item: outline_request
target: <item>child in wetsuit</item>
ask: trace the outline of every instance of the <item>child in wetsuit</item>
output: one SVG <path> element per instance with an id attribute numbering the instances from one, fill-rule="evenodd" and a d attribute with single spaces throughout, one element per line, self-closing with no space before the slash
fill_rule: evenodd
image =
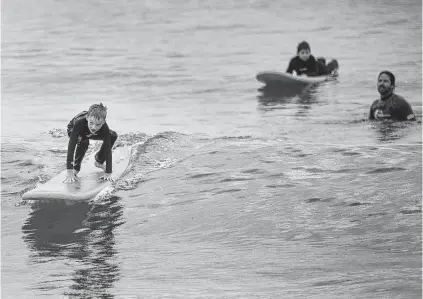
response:
<path id="1" fill-rule="evenodd" d="M 311 50 L 309 44 L 304 41 L 298 45 L 297 50 L 297 56 L 293 57 L 290 62 L 286 72 L 292 74 L 294 70 L 298 76 L 304 75 L 311 76 L 336 75 L 339 68 L 338 60 L 333 60 L 326 64 L 326 60 L 321 57 L 316 60 L 314 56 L 311 54 Z"/>
<path id="2" fill-rule="evenodd" d="M 88 111 L 84 111 L 75 116 L 69 123 L 67 127 L 68 136 L 70 137 L 68 145 L 67 158 L 67 176 L 64 182 L 67 183 L 73 182 L 78 179 L 76 175 L 80 170 L 82 161 L 89 146 L 89 139 L 96 140 L 103 140 L 103 142 L 100 149 L 95 156 L 95 166 L 105 170 L 105 175 L 101 178 L 111 181 L 112 165 L 112 148 L 117 138 L 116 131 L 110 130 L 106 122 L 107 108 L 101 103 L 92 105 Z M 104 166 L 104 161 L 107 164 Z"/>
<path id="3" fill-rule="evenodd" d="M 317 66 L 315 57 L 311 54 L 311 50 L 309 44 L 304 41 L 298 44 L 297 51 L 297 55 L 291 59 L 286 72 L 292 74 L 294 70 L 299 77 L 304 74 L 308 76 L 317 76 Z"/>

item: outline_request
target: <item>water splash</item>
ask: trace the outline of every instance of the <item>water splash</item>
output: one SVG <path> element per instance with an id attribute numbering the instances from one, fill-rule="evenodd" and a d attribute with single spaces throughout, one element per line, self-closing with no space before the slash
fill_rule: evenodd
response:
<path id="1" fill-rule="evenodd" d="M 139 184 L 148 180 L 147 176 L 151 173 L 164 169 L 173 167 L 188 157 L 194 154 L 197 145 L 192 139 L 193 137 L 183 134 L 175 132 L 162 132 L 151 137 L 140 143 L 133 146 L 133 152 L 128 170 L 124 176 L 116 183 L 116 188 L 120 190 L 132 190 L 137 188 Z"/>
<path id="2" fill-rule="evenodd" d="M 67 136 L 67 131 L 63 129 L 52 129 L 48 131 L 48 135 L 49 134 L 54 138 L 61 138 Z"/>

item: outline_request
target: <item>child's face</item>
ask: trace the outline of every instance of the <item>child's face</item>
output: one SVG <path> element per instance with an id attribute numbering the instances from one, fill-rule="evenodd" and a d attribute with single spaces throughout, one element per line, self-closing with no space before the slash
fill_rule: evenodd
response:
<path id="1" fill-rule="evenodd" d="M 298 53 L 298 57 L 299 56 L 301 60 L 306 61 L 309 59 L 310 55 L 311 54 L 309 49 L 303 49 Z"/>
<path id="2" fill-rule="evenodd" d="M 87 118 L 88 126 L 89 129 L 92 134 L 94 134 L 102 127 L 106 120 L 92 116 L 88 116 Z"/>

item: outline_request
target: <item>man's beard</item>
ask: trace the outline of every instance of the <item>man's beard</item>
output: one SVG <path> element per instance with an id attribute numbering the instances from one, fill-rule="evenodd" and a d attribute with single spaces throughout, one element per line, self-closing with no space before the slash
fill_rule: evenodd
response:
<path id="1" fill-rule="evenodd" d="M 390 93 L 391 93 L 392 89 L 390 88 L 386 88 L 386 87 L 382 85 L 378 87 L 378 91 L 382 96 L 387 95 Z"/>

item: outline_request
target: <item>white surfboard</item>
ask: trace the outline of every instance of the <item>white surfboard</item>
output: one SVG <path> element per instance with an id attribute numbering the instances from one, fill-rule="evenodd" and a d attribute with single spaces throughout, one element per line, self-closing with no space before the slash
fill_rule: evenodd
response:
<path id="1" fill-rule="evenodd" d="M 265 72 L 261 72 L 257 74 L 256 79 L 260 82 L 264 83 L 268 85 L 285 84 L 306 85 L 315 84 L 334 79 L 334 76 L 315 76 L 311 77 L 305 76 L 297 76 L 286 73 L 270 71 Z"/>
<path id="2" fill-rule="evenodd" d="M 103 170 L 94 166 L 95 158 L 94 160 L 95 152 L 93 154 L 84 158 L 81 166 L 81 170 L 78 174 L 79 180 L 73 183 L 63 183 L 66 177 L 67 169 L 60 173 L 44 184 L 40 184 L 34 189 L 29 191 L 23 195 L 22 200 L 28 200 L 57 199 L 72 200 L 88 200 L 94 197 L 106 187 L 110 185 L 111 183 L 100 178 L 105 174 Z M 124 173 L 128 166 L 131 152 L 129 147 L 117 147 L 113 152 L 113 168 L 112 177 L 116 180 Z"/>

